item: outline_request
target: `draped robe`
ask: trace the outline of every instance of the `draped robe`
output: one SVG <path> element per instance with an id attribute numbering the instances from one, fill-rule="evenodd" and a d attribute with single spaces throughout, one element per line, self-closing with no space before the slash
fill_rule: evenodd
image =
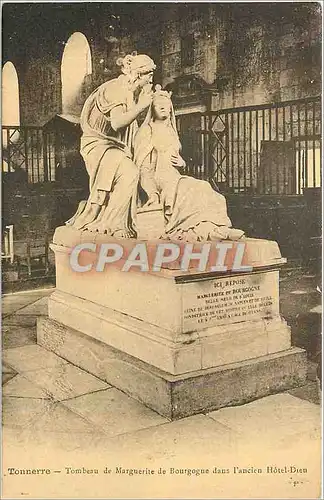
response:
<path id="1" fill-rule="evenodd" d="M 145 120 L 136 135 L 134 146 L 134 160 L 140 171 L 140 181 L 143 188 L 147 193 L 149 197 L 156 192 L 160 195 L 165 221 L 165 232 L 161 237 L 175 240 L 180 239 L 188 241 L 218 240 L 225 239 L 239 239 L 244 235 L 243 231 L 233 228 L 227 213 L 227 209 L 225 197 L 213 190 L 208 182 L 183 175 L 171 164 L 171 155 L 180 155 L 181 146 L 176 128 L 174 113 L 171 108 L 170 118 L 164 121 L 163 125 L 155 128 L 151 108 Z"/>
<path id="2" fill-rule="evenodd" d="M 82 110 L 80 121 L 82 132 L 80 152 L 84 160 L 89 177 L 89 185 L 90 193 L 87 203 L 83 202 L 74 216 L 66 223 L 78 229 L 85 229 L 113 234 L 117 230 L 129 231 L 134 233 L 134 223 L 136 212 L 136 199 L 137 177 L 135 167 L 130 169 L 134 137 L 138 127 L 135 119 L 129 126 L 117 131 L 112 128 L 110 113 L 117 106 L 121 106 L 126 113 L 133 105 L 133 92 L 129 89 L 128 80 L 124 74 L 115 79 L 107 82 L 98 87 L 87 99 Z M 125 159 L 129 160 L 127 168 L 125 168 Z M 127 174 L 128 178 L 126 182 L 121 182 Z"/>

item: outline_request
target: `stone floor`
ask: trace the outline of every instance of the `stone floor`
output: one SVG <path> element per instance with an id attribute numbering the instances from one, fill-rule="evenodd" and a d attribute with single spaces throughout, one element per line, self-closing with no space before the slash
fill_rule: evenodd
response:
<path id="1" fill-rule="evenodd" d="M 282 313 L 292 326 L 294 343 L 307 349 L 309 356 L 309 379 L 306 386 L 281 394 L 270 396 L 242 406 L 228 408 L 171 422 L 118 390 L 36 344 L 36 318 L 47 313 L 47 297 L 54 289 L 29 291 L 5 296 L 2 303 L 3 325 L 3 423 L 4 467 L 3 498 L 28 496 L 32 498 L 254 498 L 320 498 L 320 481 L 321 427 L 319 385 L 316 379 L 316 357 L 319 349 L 321 306 L 321 297 L 315 277 L 292 270 L 283 273 L 281 280 L 281 297 Z M 10 466 L 19 469 L 35 467 L 52 469 L 49 475 L 26 476 L 7 473 Z M 134 475 L 117 473 L 116 467 L 155 470 L 155 475 L 149 474 Z M 209 473 L 198 472 L 172 473 L 172 469 L 209 469 Z M 167 472 L 158 475 L 160 467 Z M 113 472 L 102 473 L 105 467 Z M 243 468 L 251 472 L 240 473 Z M 75 473 L 76 468 L 83 472 Z"/>

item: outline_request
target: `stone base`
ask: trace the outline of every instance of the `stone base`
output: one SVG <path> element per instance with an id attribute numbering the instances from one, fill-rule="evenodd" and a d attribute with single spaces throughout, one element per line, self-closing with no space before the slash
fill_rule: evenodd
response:
<path id="1" fill-rule="evenodd" d="M 87 335 L 159 369 L 174 375 L 178 375 L 198 370 L 225 365 L 263 356 L 291 348 L 290 329 L 280 316 L 268 320 L 262 319 L 251 321 L 246 320 L 184 333 L 171 331 L 90 301 L 56 290 L 50 297 L 48 302 L 49 318 L 77 331 Z M 166 311 L 165 316 L 170 312 Z"/>
<path id="2" fill-rule="evenodd" d="M 38 344 L 62 357 L 77 366 L 116 387 L 166 417 L 173 420 L 199 413 L 211 411 L 224 407 L 242 404 L 274 393 L 281 392 L 306 383 L 306 352 L 298 348 L 290 348 L 283 351 L 227 365 L 199 370 L 179 375 L 172 375 L 116 349 L 100 341 L 48 318 L 38 318 L 37 337 Z"/>

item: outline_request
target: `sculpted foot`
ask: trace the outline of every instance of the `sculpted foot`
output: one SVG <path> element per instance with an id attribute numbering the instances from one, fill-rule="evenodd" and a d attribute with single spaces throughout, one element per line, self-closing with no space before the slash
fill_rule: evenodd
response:
<path id="1" fill-rule="evenodd" d="M 136 233 L 129 230 L 127 230 L 119 229 L 112 233 L 112 236 L 118 238 L 129 239 L 136 238 Z"/>

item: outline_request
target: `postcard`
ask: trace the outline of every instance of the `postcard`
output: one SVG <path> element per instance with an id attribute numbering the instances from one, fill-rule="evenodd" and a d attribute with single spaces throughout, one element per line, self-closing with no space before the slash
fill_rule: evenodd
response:
<path id="1" fill-rule="evenodd" d="M 322 150 L 321 100 L 322 2 L 179 2 L 7 2 L 2 5 L 3 50 L 2 83 L 2 459 L 2 497 L 7 499 L 222 498 L 321 498 L 322 304 L 321 222 Z"/>

